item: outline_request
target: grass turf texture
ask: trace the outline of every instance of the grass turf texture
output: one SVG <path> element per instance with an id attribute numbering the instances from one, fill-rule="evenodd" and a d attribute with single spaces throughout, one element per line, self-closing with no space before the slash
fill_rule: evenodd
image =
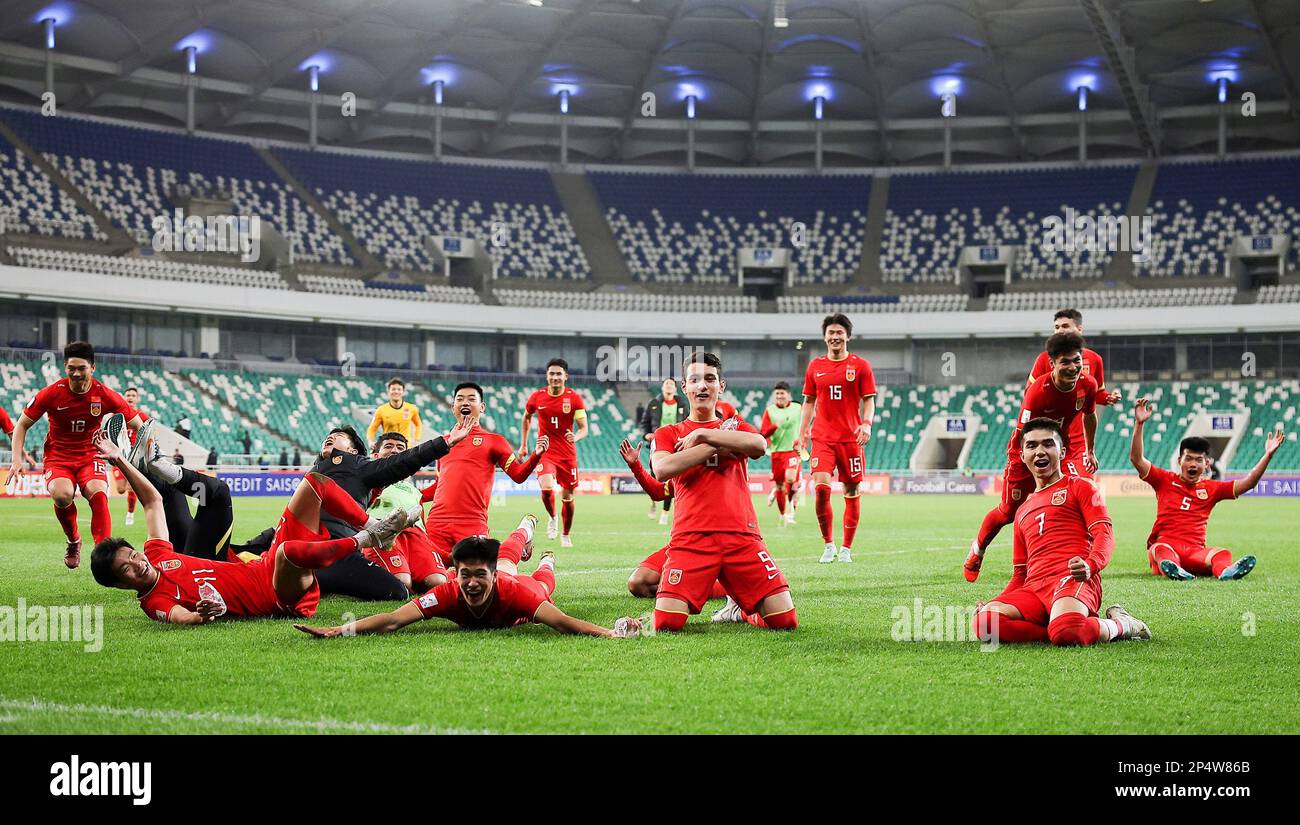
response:
<path id="1" fill-rule="evenodd" d="M 312 640 L 281 620 L 236 621 L 195 628 L 170 627 L 148 620 L 130 592 L 105 590 L 92 582 L 86 548 L 80 570 L 63 568 L 63 541 L 47 500 L 0 500 L 0 606 L 103 604 L 106 637 L 101 653 L 86 654 L 79 643 L 0 643 L 0 732 L 480 732 L 1156 732 L 1213 733 L 1300 732 L 1294 680 L 1300 645 L 1293 623 L 1300 568 L 1293 537 L 1300 502 L 1253 500 L 1221 504 L 1211 521 L 1210 542 L 1260 557 L 1259 567 L 1243 581 L 1178 583 L 1149 575 L 1143 546 L 1155 509 L 1150 499 L 1111 499 L 1119 546 L 1105 577 L 1104 604 L 1120 602 L 1151 625 L 1156 640 L 1079 649 L 1008 645 L 983 653 L 977 643 L 901 642 L 891 639 L 895 606 L 969 605 L 997 594 L 1010 572 L 1010 529 L 1001 532 L 976 585 L 961 579 L 960 563 L 991 497 L 865 497 L 855 564 L 819 565 L 821 546 L 809 500 L 795 528 L 777 529 L 775 511 L 755 500 L 769 546 L 791 582 L 801 625 L 795 633 L 775 633 L 741 625 L 710 626 L 706 615 L 693 618 L 685 633 L 622 641 L 560 636 L 539 625 L 494 632 L 460 632 L 436 619 L 389 636 Z M 627 594 L 624 582 L 637 561 L 666 542 L 667 529 L 647 518 L 644 497 L 580 497 L 572 549 L 559 554 L 557 604 L 570 614 L 609 626 L 620 615 L 648 615 L 652 605 Z M 236 498 L 238 540 L 276 521 L 284 500 Z M 393 606 L 328 596 L 311 623 L 331 624 Z M 513 497 L 490 514 L 495 534 L 502 535 L 527 511 L 542 512 L 535 498 Z M 141 547 L 144 520 L 123 528 L 124 500 L 112 500 L 116 531 Z M 549 546 L 542 521 L 536 555 Z M 88 539 L 88 508 L 81 507 L 83 535 Z M 1252 613 L 1254 636 L 1242 630 Z"/>

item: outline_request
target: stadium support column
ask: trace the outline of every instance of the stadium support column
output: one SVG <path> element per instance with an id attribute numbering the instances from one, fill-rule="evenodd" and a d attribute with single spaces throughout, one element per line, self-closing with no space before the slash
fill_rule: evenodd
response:
<path id="1" fill-rule="evenodd" d="M 189 45 L 184 48 L 187 67 L 187 75 L 185 79 L 186 95 L 186 129 L 188 134 L 193 134 L 195 130 L 195 89 L 197 81 L 196 73 L 197 65 L 197 46 Z"/>
<path id="2" fill-rule="evenodd" d="M 434 137 L 433 141 L 434 147 L 434 159 L 440 161 L 442 158 L 442 132 L 443 128 L 442 121 L 442 106 L 435 106 L 434 119 Z"/>
<path id="3" fill-rule="evenodd" d="M 814 125 L 815 133 L 815 168 L 817 172 L 823 171 L 823 131 L 821 121 L 816 121 Z"/>
<path id="4" fill-rule="evenodd" d="M 426 334 L 424 341 L 424 367 L 428 368 L 437 363 L 436 358 L 437 354 L 436 347 L 436 338 L 431 334 Z"/>
<path id="5" fill-rule="evenodd" d="M 336 360 L 341 363 L 347 362 L 349 357 L 347 339 L 345 334 L 341 330 L 336 337 Z"/>
<path id="6" fill-rule="evenodd" d="M 1227 114 L 1228 110 L 1227 99 L 1227 77 L 1218 77 L 1218 98 L 1219 104 L 1217 153 L 1219 158 L 1224 158 L 1226 154 L 1227 134 Z"/>
<path id="7" fill-rule="evenodd" d="M 943 122 L 944 136 L 943 159 L 943 165 L 945 169 L 950 169 L 952 164 L 952 117 L 944 117 Z"/>
<path id="8" fill-rule="evenodd" d="M 317 146 L 318 130 L 319 76 L 320 67 L 312 64 L 309 68 L 310 83 L 309 100 L 309 144 L 314 150 Z"/>
<path id="9" fill-rule="evenodd" d="M 69 343 L 67 326 L 68 324 L 68 317 L 66 308 L 60 306 L 55 309 L 55 319 L 53 341 L 53 348 L 57 351 L 62 351 L 65 346 Z"/>
<path id="10" fill-rule="evenodd" d="M 521 336 L 517 338 L 515 371 L 521 374 L 527 373 L 528 355 L 528 342 L 526 337 Z"/>
<path id="11" fill-rule="evenodd" d="M 220 351 L 220 333 L 215 319 L 205 317 L 200 321 L 199 334 L 199 351 L 213 357 Z"/>
<path id="12" fill-rule="evenodd" d="M 695 167 L 695 129 L 694 120 L 692 119 L 687 121 L 687 166 L 689 171 L 694 171 Z"/>

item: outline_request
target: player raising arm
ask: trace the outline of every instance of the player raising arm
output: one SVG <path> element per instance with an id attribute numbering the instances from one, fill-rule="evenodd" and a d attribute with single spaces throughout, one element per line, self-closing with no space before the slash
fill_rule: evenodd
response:
<path id="1" fill-rule="evenodd" d="M 504 628 L 532 622 L 544 624 L 562 633 L 617 638 L 638 635 L 641 625 L 636 619 L 621 618 L 611 630 L 567 615 L 554 604 L 555 579 L 553 554 L 547 552 L 532 576 L 519 576 L 513 563 L 500 564 L 498 556 L 520 556 L 519 547 L 507 552 L 507 545 L 521 545 L 530 542 L 536 519 L 529 515 L 504 543 L 484 536 L 473 536 L 462 539 L 453 547 L 454 578 L 392 611 L 374 615 L 336 627 L 314 627 L 298 624 L 295 628 L 314 636 L 324 638 L 393 632 L 422 619 L 443 618 L 469 629 Z"/>
<path id="2" fill-rule="evenodd" d="M 1238 498 L 1256 487 L 1274 455 L 1286 438 L 1280 427 L 1266 437 L 1264 455 L 1246 477 L 1232 481 L 1219 481 L 1208 478 L 1210 442 L 1200 437 L 1187 437 L 1181 442 L 1178 456 L 1179 470 L 1176 474 L 1153 464 L 1145 458 L 1143 450 L 1143 431 L 1155 408 L 1144 397 L 1135 402 L 1130 460 L 1142 479 L 1154 489 L 1157 499 L 1157 517 L 1147 541 L 1151 573 L 1177 580 L 1189 580 L 1199 576 L 1212 575 L 1222 580 L 1242 579 L 1256 566 L 1254 555 L 1243 556 L 1234 563 L 1229 549 L 1206 547 L 1207 525 L 1212 509 L 1221 501 Z"/>
<path id="3" fill-rule="evenodd" d="M 1093 645 L 1100 641 L 1150 638 L 1149 628 L 1117 605 L 1108 608 L 1104 618 L 1099 617 L 1102 589 L 1100 572 L 1108 565 L 1114 546 L 1111 519 L 1093 480 L 1061 474 L 1063 429 L 1054 419 L 1036 418 L 1025 423 L 1020 438 L 1021 458 L 1034 478 L 1035 488 L 1015 513 L 1013 575 L 1003 592 L 977 610 L 973 628 L 981 640 L 1011 643 L 1050 640 L 1053 645 Z"/>

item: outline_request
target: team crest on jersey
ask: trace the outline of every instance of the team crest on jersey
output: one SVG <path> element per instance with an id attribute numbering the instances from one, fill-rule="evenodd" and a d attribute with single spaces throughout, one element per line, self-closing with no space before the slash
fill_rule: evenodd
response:
<path id="1" fill-rule="evenodd" d="M 336 465 L 341 464 L 343 459 L 341 455 L 337 455 L 332 458 L 332 463 Z"/>
<path id="2" fill-rule="evenodd" d="M 853 382 L 856 377 L 856 369 L 851 367 L 846 369 L 845 378 L 846 382 Z"/>
<path id="3" fill-rule="evenodd" d="M 1208 491 L 1203 488 L 1198 488 L 1196 492 L 1197 497 L 1202 500 L 1208 500 Z"/>
<path id="4" fill-rule="evenodd" d="M 1068 495 L 1068 490 L 1059 490 L 1052 495 L 1051 504 L 1055 506 L 1060 506 L 1066 502 Z"/>
<path id="5" fill-rule="evenodd" d="M 168 571 L 176 569 L 181 566 L 181 560 L 177 559 L 168 559 L 159 563 L 158 568 L 163 571 Z"/>
<path id="6" fill-rule="evenodd" d="M 101 415 L 102 411 L 102 403 L 96 402 L 92 402 L 89 407 L 91 417 L 97 417 Z"/>
<path id="7" fill-rule="evenodd" d="M 1019 501 L 1022 496 L 1022 490 L 1018 488 L 1014 488 L 1011 492 L 1011 496 L 1013 501 Z"/>
<path id="8" fill-rule="evenodd" d="M 395 567 L 402 567 L 402 557 L 399 555 L 395 555 L 390 557 L 391 564 Z"/>
<path id="9" fill-rule="evenodd" d="M 472 440 L 472 445 L 476 447 L 482 445 L 484 440 L 482 436 L 475 436 Z"/>
<path id="10" fill-rule="evenodd" d="M 1085 399 L 1081 396 L 1076 398 L 1076 402 L 1075 407 L 1076 411 L 1081 411 L 1084 404 Z"/>
<path id="11" fill-rule="evenodd" d="M 565 398 L 562 403 L 562 410 L 563 414 L 567 415 L 571 413 L 572 408 L 570 399 Z"/>
<path id="12" fill-rule="evenodd" d="M 810 468 L 814 470 L 818 467 L 818 457 L 813 457 L 810 462 Z"/>
<path id="13" fill-rule="evenodd" d="M 668 584 L 675 586 L 681 583 L 683 575 L 683 571 L 679 569 L 670 569 L 668 576 Z"/>

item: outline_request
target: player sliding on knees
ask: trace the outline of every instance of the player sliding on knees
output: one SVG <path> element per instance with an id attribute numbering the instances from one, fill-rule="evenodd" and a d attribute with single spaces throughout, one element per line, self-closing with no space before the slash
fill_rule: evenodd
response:
<path id="1" fill-rule="evenodd" d="M 526 547 L 532 544 L 537 519 L 529 514 L 503 543 L 485 536 L 472 536 L 459 540 L 452 550 L 455 577 L 392 611 L 374 615 L 336 627 L 317 627 L 295 624 L 295 628 L 311 635 L 323 638 L 392 632 L 422 619 L 442 618 L 468 629 L 503 628 L 534 622 L 544 624 L 562 633 L 617 638 L 639 635 L 641 625 L 636 619 L 620 618 L 612 630 L 567 615 L 554 605 L 555 577 L 553 552 L 544 553 L 537 570 L 530 576 L 518 575 L 517 564 Z"/>
<path id="2" fill-rule="evenodd" d="M 1061 474 L 1064 437 L 1061 425 L 1049 418 L 1037 418 L 1024 423 L 1020 439 L 1021 459 L 1033 477 L 1036 486 L 1017 510 L 1014 522 L 1013 575 L 1003 592 L 977 609 L 973 628 L 980 639 L 1009 643 L 1049 641 L 1054 645 L 1092 645 L 1102 641 L 1152 638 L 1148 627 L 1117 604 L 1108 608 L 1103 619 L 1099 614 L 1102 594 L 1101 571 L 1109 562 L 1114 546 L 1111 520 L 1095 482 L 1084 477 Z"/>
<path id="3" fill-rule="evenodd" d="M 1207 525 L 1212 509 L 1221 501 L 1238 498 L 1256 487 L 1286 436 L 1280 426 L 1266 437 L 1263 456 L 1246 477 L 1232 481 L 1218 481 L 1207 478 L 1210 460 L 1208 440 L 1198 437 L 1185 438 L 1179 446 L 1178 474 L 1154 465 L 1143 455 L 1143 431 L 1155 408 L 1143 397 L 1135 402 L 1130 460 L 1142 479 L 1154 489 L 1157 499 L 1157 517 L 1147 541 L 1151 573 L 1177 580 L 1190 580 L 1198 576 L 1214 576 L 1222 580 L 1242 579 L 1256 566 L 1254 555 L 1243 556 L 1234 563 L 1229 549 L 1206 547 Z"/>
<path id="4" fill-rule="evenodd" d="M 324 475 L 309 473 L 292 496 L 282 516 L 271 549 L 250 561 L 220 561 L 177 553 L 170 541 L 162 497 L 105 433 L 99 431 L 94 439 L 102 457 L 123 472 L 144 510 L 148 537 L 141 552 L 123 538 L 108 538 L 98 543 L 92 552 L 91 569 L 95 580 L 103 586 L 137 591 L 142 610 L 155 621 L 183 625 L 205 624 L 223 617 L 313 616 L 321 596 L 313 571 L 366 547 L 388 547 L 414 514 L 398 509 L 382 520 L 368 517 L 350 496 Z M 321 520 L 324 511 L 360 529 L 353 537 L 331 539 Z"/>
<path id="5" fill-rule="evenodd" d="M 713 617 L 715 621 L 745 621 L 761 628 L 794 629 L 798 623 L 787 580 L 763 544 L 748 486 L 747 461 L 766 454 L 766 440 L 751 424 L 736 416 L 721 421 L 716 414 L 719 395 L 725 389 L 721 361 L 715 354 L 694 351 L 685 365 L 684 394 L 691 408 L 688 420 L 656 430 L 652 463 L 656 479 L 672 482 L 678 503 L 654 610 L 655 631 L 681 631 L 690 614 L 699 613 L 718 581 L 730 596 L 727 605 Z"/>

